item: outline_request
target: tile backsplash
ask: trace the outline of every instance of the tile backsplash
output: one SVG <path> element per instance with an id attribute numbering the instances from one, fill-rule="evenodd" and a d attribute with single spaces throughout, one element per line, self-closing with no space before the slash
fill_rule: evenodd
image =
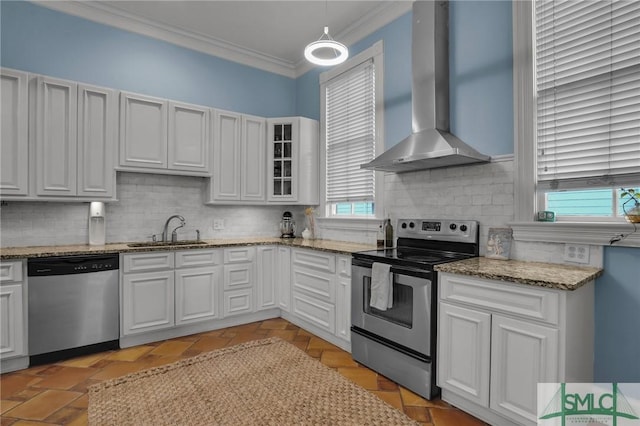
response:
<path id="1" fill-rule="evenodd" d="M 117 190 L 118 202 L 106 203 L 106 242 L 145 241 L 153 234 L 160 234 L 167 218 L 174 214 L 181 214 L 186 220 L 186 226 L 178 230 L 179 239 L 193 239 L 196 235 L 196 229 L 200 230 L 203 239 L 257 236 L 279 236 L 279 222 L 285 209 L 291 211 L 298 222 L 302 223 L 304 218 L 303 207 L 281 206 L 208 206 L 203 204 L 205 178 L 119 172 L 117 176 Z M 9 202 L 0 208 L 0 247 L 43 245 L 82 244 L 88 243 L 88 223 L 89 203 L 37 202 Z M 224 230 L 213 230 L 213 219 L 224 219 Z"/>
<path id="2" fill-rule="evenodd" d="M 206 206 L 203 199 L 205 178 L 119 172 L 117 178 L 117 192 L 119 201 L 105 204 L 107 242 L 148 241 L 152 234 L 160 234 L 167 218 L 175 213 L 186 217 L 186 226 L 178 231 L 179 239 L 194 239 L 198 228 L 203 239 L 261 236 L 279 236 L 279 225 L 283 211 L 291 211 L 298 225 L 298 235 L 305 226 L 304 206 Z M 398 218 L 416 217 L 478 220 L 480 224 L 480 254 L 484 256 L 489 227 L 506 227 L 514 218 L 513 158 L 508 157 L 490 163 L 420 171 L 399 174 L 389 173 L 384 174 L 385 212 L 395 222 Z M 35 202 L 9 202 L 0 208 L 0 247 L 43 245 L 82 244 L 88 243 L 88 219 L 89 203 Z M 523 260 L 563 263 L 564 244 L 524 242 L 515 241 L 512 246 L 511 258 Z M 362 225 L 359 229 L 345 229 L 335 225 L 330 228 L 322 228 L 323 221 L 319 221 L 318 238 L 369 243 L 376 242 L 377 222 Z M 602 247 L 591 246 L 590 265 L 602 266 Z M 213 230 L 213 219 L 223 219 L 224 230 Z"/>

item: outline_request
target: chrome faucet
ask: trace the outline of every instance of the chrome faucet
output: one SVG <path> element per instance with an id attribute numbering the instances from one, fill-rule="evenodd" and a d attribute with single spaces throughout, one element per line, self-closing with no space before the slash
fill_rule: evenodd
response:
<path id="1" fill-rule="evenodd" d="M 169 217 L 165 223 L 163 232 L 162 237 L 162 241 L 165 242 L 169 242 L 168 235 L 168 226 L 169 224 L 172 219 L 176 218 L 180 220 L 181 224 L 175 228 L 172 232 L 171 237 L 171 242 L 176 242 L 177 240 L 177 229 L 181 228 L 181 227 L 185 226 L 186 223 L 184 217 L 180 215 L 173 215 Z"/>

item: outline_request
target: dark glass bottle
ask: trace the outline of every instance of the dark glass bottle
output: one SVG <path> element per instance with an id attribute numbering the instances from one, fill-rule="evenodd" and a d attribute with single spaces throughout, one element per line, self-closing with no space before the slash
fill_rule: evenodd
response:
<path id="1" fill-rule="evenodd" d="M 385 245 L 385 249 L 388 248 L 393 248 L 393 240 L 394 238 L 393 233 L 394 233 L 392 224 L 390 219 L 386 219 L 384 225 Z"/>

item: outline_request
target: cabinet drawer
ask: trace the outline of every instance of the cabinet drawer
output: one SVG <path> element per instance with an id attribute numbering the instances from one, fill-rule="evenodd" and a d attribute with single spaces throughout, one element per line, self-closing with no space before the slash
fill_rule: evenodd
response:
<path id="1" fill-rule="evenodd" d="M 136 272 L 143 272 L 161 270 L 174 269 L 174 252 L 150 252 L 152 253 L 132 254 L 127 254 L 123 255 L 123 260 L 122 265 L 123 273 Z"/>
<path id="2" fill-rule="evenodd" d="M 0 283 L 7 283 L 22 282 L 22 261 L 13 261 L 11 262 L 4 262 L 0 263 Z"/>
<path id="3" fill-rule="evenodd" d="M 223 267 L 224 273 L 223 281 L 225 290 L 229 290 L 239 288 L 247 288 L 253 286 L 253 263 L 245 263 L 243 264 L 238 264 L 226 265 Z"/>
<path id="4" fill-rule="evenodd" d="M 327 302 L 331 303 L 335 303 L 335 290 L 334 275 L 325 273 L 311 269 L 303 268 L 298 266 L 294 266 L 292 271 L 293 287 L 294 290 L 303 292 Z"/>
<path id="5" fill-rule="evenodd" d="M 252 262 L 255 256 L 255 247 L 236 247 L 232 248 L 228 248 L 224 249 L 224 264 L 233 263 L 248 262 Z"/>
<path id="6" fill-rule="evenodd" d="M 188 267 L 211 266 L 220 265 L 222 262 L 222 254 L 220 250 L 187 250 L 183 251 L 175 252 L 175 267 L 178 268 Z"/>
<path id="7" fill-rule="evenodd" d="M 552 324 L 558 324 L 559 318 L 559 294 L 553 291 L 485 279 L 442 273 L 438 276 L 440 280 L 440 299 L 488 309 L 495 311 L 513 314 L 523 317 L 542 321 Z"/>
<path id="8" fill-rule="evenodd" d="M 293 250 L 293 263 L 296 265 L 300 265 L 313 268 L 331 273 L 335 273 L 336 269 L 336 263 L 335 256 L 331 254 L 322 252 L 305 250 Z"/>
<path id="9" fill-rule="evenodd" d="M 313 298 L 306 295 L 294 292 L 293 297 L 293 313 L 298 317 L 309 322 L 310 323 L 329 333 L 334 334 L 335 332 L 335 306 Z"/>
<path id="10" fill-rule="evenodd" d="M 229 291 L 225 291 L 223 296 L 224 302 L 224 317 L 249 313 L 253 312 L 253 289 L 250 288 L 246 289 L 242 289 Z"/>

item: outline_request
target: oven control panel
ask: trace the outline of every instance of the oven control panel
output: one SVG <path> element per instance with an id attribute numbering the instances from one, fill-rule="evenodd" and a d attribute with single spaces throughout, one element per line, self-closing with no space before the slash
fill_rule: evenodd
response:
<path id="1" fill-rule="evenodd" d="M 477 242 L 478 227 L 479 225 L 477 221 L 467 220 L 427 219 L 399 219 L 397 225 L 397 233 L 398 237 L 405 238 L 432 239 L 448 241 Z"/>

